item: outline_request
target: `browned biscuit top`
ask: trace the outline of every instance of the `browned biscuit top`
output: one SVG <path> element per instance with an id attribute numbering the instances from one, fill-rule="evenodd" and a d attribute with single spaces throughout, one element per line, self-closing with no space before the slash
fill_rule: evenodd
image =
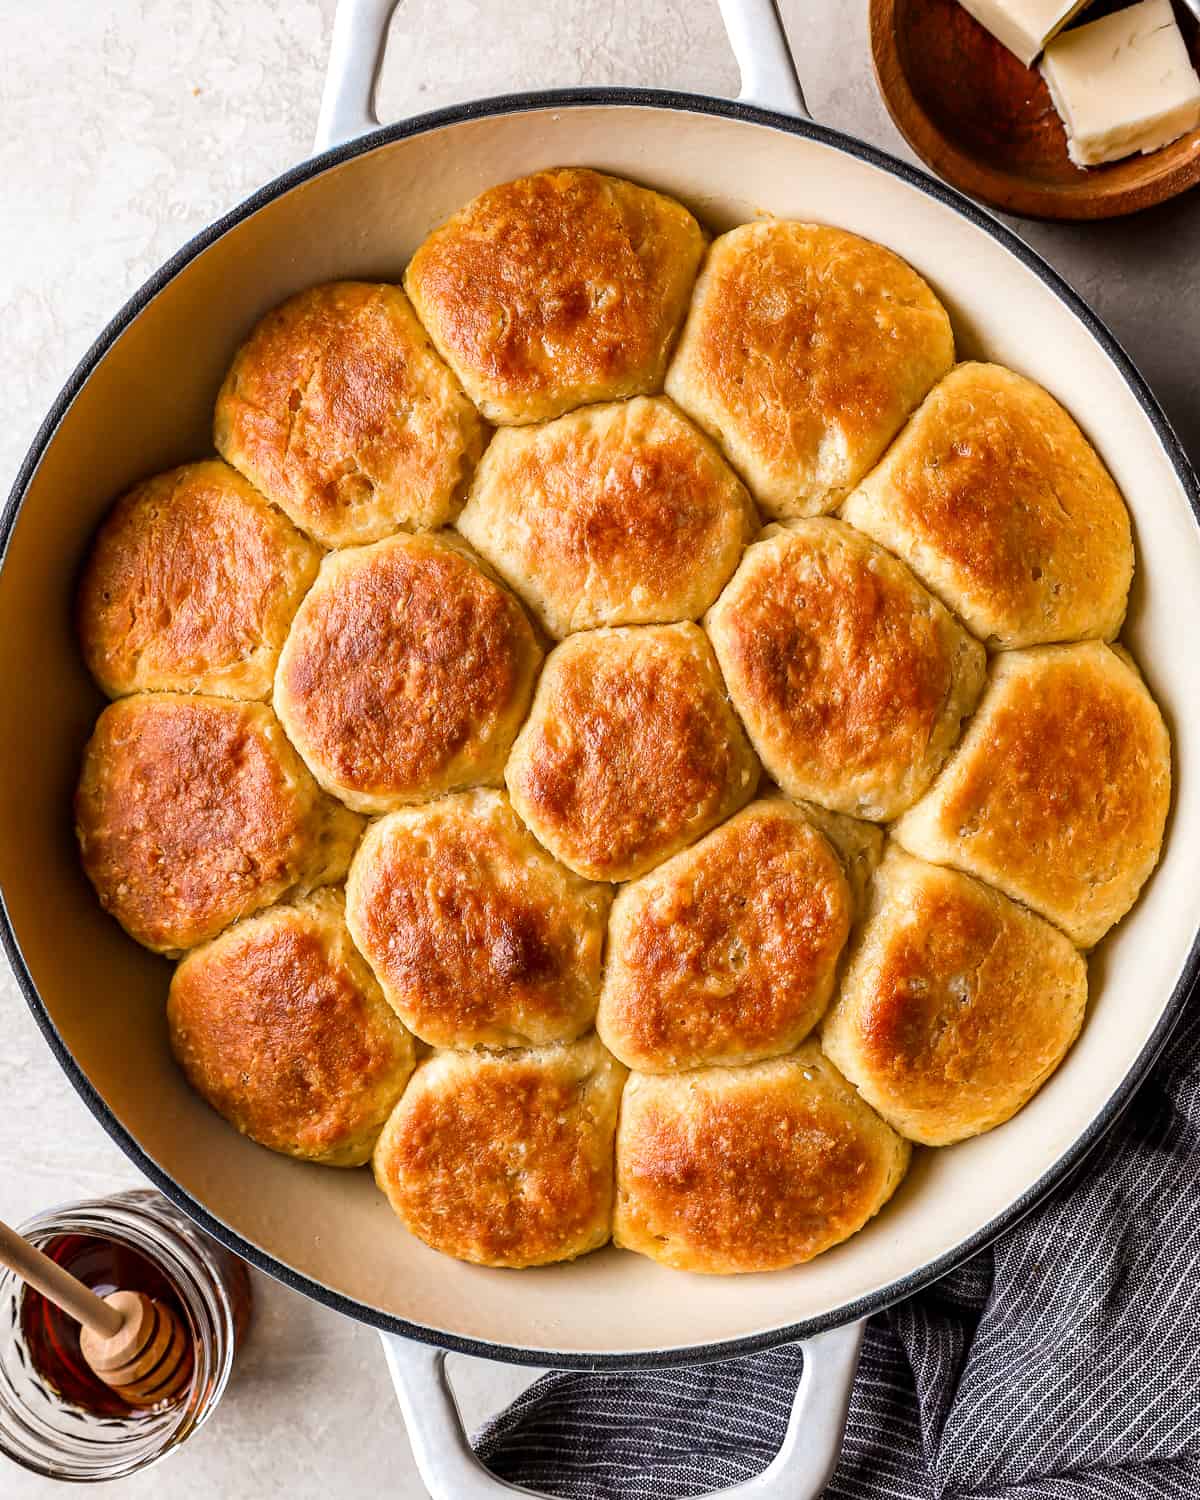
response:
<path id="1" fill-rule="evenodd" d="M 962 715 L 971 709 L 984 681 L 985 653 L 897 560 L 841 522 L 813 518 L 773 528 L 752 548 L 706 620 L 732 697 L 767 768 L 788 792 L 856 816 L 877 819 L 892 817 L 924 790 L 956 736 Z"/>
<path id="2" fill-rule="evenodd" d="M 712 651 L 698 626 L 682 624 L 600 630 L 570 637 L 551 653 L 539 683 L 531 715 L 518 737 L 505 774 L 513 804 L 540 840 L 568 866 L 589 878 L 617 881 L 638 875 L 701 835 L 753 795 L 759 766 L 726 699 Z"/>
<path id="3" fill-rule="evenodd" d="M 712 444 L 666 400 L 639 398 L 619 404 L 590 407 L 536 427 L 503 429 L 495 435 L 480 466 L 458 527 L 535 610 L 550 633 L 558 637 L 595 626 L 662 622 L 696 617 L 710 604 L 733 571 L 741 551 L 758 524 L 748 494 Z"/>
<path id="4" fill-rule="evenodd" d="M 385 1128 L 374 1157 L 376 1179 L 407 1228 L 434 1248 L 464 1260 L 490 1265 L 521 1267 L 568 1259 L 598 1247 L 610 1237 L 613 1187 L 613 1137 L 624 1071 L 593 1036 L 572 1044 L 524 1051 L 436 1053 L 419 1067 L 406 1093 Z"/>
<path id="5" fill-rule="evenodd" d="M 772 220 L 742 225 L 715 240 L 700 278 L 689 316 L 666 382 L 667 393 L 718 439 L 762 506 L 776 516 L 812 515 L 831 508 L 870 468 L 933 383 L 952 366 L 954 346 L 949 319 L 925 281 L 894 252 L 844 230 L 823 225 Z"/>
<path id="6" fill-rule="evenodd" d="M 266 315 L 237 353 L 217 400 L 214 431 L 216 448 L 301 526 L 328 547 L 368 542 L 403 527 L 437 527 L 453 517 L 484 441 L 484 426 L 453 376 L 438 357 L 401 289 L 383 284 L 336 282 L 304 290 Z"/>
<path id="7" fill-rule="evenodd" d="M 278 653 L 295 609 L 317 572 L 320 551 L 233 469 L 217 460 L 180 467 L 142 482 L 118 501 L 99 530 L 80 587 L 77 610 L 79 634 L 90 671 L 109 697 L 150 690 L 194 691 L 249 698 L 268 697 Z"/>
<path id="8" fill-rule="evenodd" d="M 1080 1028 L 1087 997 L 1086 964 L 1065 935 L 1000 893 L 959 872 L 916 861 L 893 845 L 876 875 L 873 909 L 822 1032 L 824 1049 L 869 1102 L 904 1135 L 930 1145 L 945 1145 L 995 1126 L 1015 1113 L 1057 1065 Z"/>
<path id="9" fill-rule="evenodd" d="M 508 748 L 528 704 L 541 653 L 530 624 L 515 597 L 485 574 L 451 537 L 398 535 L 370 546 L 331 554 L 299 611 L 280 659 L 274 700 L 283 723 L 321 784 L 360 811 L 379 812 L 461 786 L 498 781 Z"/>
<path id="10" fill-rule="evenodd" d="M 571 1040 L 590 1026 L 596 1008 L 609 888 L 587 884 L 551 857 L 520 822 L 503 792 L 480 789 L 388 815 L 370 828 L 354 861 L 348 883 L 348 921 L 356 942 L 374 969 L 391 1004 L 419 1038 L 439 1046 L 501 1046 Z"/>
<path id="11" fill-rule="evenodd" d="M 1091 946 L 1128 909 L 1158 858 L 1171 794 L 1171 743 L 1160 712 L 1134 668 L 1116 651 L 1097 641 L 1003 653 L 993 661 L 988 688 L 958 752 L 929 792 L 897 825 L 897 839 L 913 853 L 962 866 L 1051 918 L 1081 946 Z"/>
<path id="12" fill-rule="evenodd" d="M 779 1269 L 806 1261 L 859 1230 L 891 1194 L 907 1167 L 909 1148 L 861 1100 L 813 1042 L 806 1042 L 791 1056 L 738 1068 L 715 1068 L 668 1076 L 631 1075 L 623 1101 L 617 1148 L 616 1242 L 680 1269 L 721 1274 Z"/>
<path id="13" fill-rule="evenodd" d="M 536 173 L 485 191 L 429 236 L 415 254 L 405 276 L 406 289 L 435 342 L 485 416 L 499 422 L 540 420 L 582 403 L 634 394 L 660 387 L 668 348 L 682 315 L 703 248 L 703 234 L 693 217 L 672 199 L 591 170 L 571 168 Z"/>
<path id="14" fill-rule="evenodd" d="M 744 1062 L 791 1050 L 818 1020 L 831 993 L 836 963 L 848 935 L 852 911 L 850 887 L 835 849 L 796 806 L 776 798 L 753 803 L 698 843 L 619 893 L 611 921 L 605 981 L 598 1024 L 604 1041 L 625 1064 L 650 1072 L 708 1064 Z"/>
<path id="15" fill-rule="evenodd" d="M 879 465 L 848 500 L 842 514 L 906 560 L 922 578 L 980 637 L 1003 647 L 1115 634 L 1122 620 L 1133 567 L 1131 524 L 1121 495 L 1101 460 L 1068 414 L 1045 390 L 1014 372 L 995 365 L 966 362 L 937 385 Z"/>
<path id="16" fill-rule="evenodd" d="M 167 1005 L 172 1047 L 192 1086 L 240 1131 L 273 1150 L 334 1165 L 355 1166 L 365 1162 L 415 1063 L 412 1041 L 387 1004 L 345 929 L 340 894 L 323 890 L 296 907 L 277 907 L 238 925 L 184 958 L 173 978 Z"/>
<path id="17" fill-rule="evenodd" d="M 326 802 L 267 706 L 198 696 L 151 694 L 120 699 L 102 713 L 87 748 L 76 800 L 76 818 L 84 866 L 105 908 L 141 943 L 158 951 L 179 951 L 211 937 L 230 922 L 278 899 L 326 860 L 328 839 L 336 824 L 344 871 L 359 820 Z"/>

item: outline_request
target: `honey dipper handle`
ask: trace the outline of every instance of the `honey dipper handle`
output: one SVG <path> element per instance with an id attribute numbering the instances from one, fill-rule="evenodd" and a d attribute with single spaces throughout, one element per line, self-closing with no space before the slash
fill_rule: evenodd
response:
<path id="1" fill-rule="evenodd" d="M 124 1325 L 124 1315 L 106 1302 L 4 1223 L 0 1221 L 0 1262 L 71 1317 L 103 1338 L 114 1338 Z"/>

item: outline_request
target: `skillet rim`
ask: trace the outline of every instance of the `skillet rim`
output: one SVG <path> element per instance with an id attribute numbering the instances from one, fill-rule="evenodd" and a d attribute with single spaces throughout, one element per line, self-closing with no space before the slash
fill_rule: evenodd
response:
<path id="1" fill-rule="evenodd" d="M 498 95 L 432 111 L 374 130 L 301 163 L 273 179 L 184 244 L 131 297 L 98 336 L 58 394 L 22 462 L 0 518 L 0 570 L 6 564 L 10 541 L 31 481 L 67 410 L 118 337 L 188 264 L 229 231 L 286 192 L 359 155 L 401 140 L 467 121 L 544 109 L 604 106 L 658 108 L 723 117 L 807 138 L 854 156 L 952 209 L 1000 244 L 1041 280 L 1085 327 L 1117 369 L 1149 421 L 1183 489 L 1200 529 L 1200 480 L 1162 408 L 1115 335 L 1059 274 L 1009 227 L 954 188 L 882 150 L 834 128 L 734 100 L 670 90 L 582 87 Z M 1011 1228 L 1082 1162 L 1121 1115 L 1166 1045 L 1200 972 L 1200 926 L 1159 1021 L 1115 1090 L 1090 1125 L 1029 1189 L 951 1250 L 871 1294 L 816 1317 L 720 1342 L 637 1352 L 578 1353 L 497 1344 L 412 1323 L 340 1293 L 251 1244 L 160 1169 L 113 1114 L 73 1056 L 56 1027 L 23 958 L 4 894 L 0 889 L 0 942 L 35 1021 L 73 1087 L 109 1136 L 141 1172 L 197 1225 L 241 1258 L 293 1290 L 371 1327 L 457 1353 L 519 1365 L 608 1371 L 689 1366 L 720 1361 L 798 1341 L 876 1313 L 932 1284 Z"/>

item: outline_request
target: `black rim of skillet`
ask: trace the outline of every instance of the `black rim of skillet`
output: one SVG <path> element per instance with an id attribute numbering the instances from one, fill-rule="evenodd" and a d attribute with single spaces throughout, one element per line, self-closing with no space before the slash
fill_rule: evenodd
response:
<path id="1" fill-rule="evenodd" d="M 946 184 L 880 150 L 832 128 L 735 101 L 671 91 L 615 88 L 577 88 L 497 96 L 435 111 L 382 128 L 334 148 L 283 173 L 186 243 L 142 286 L 101 333 L 57 396 L 20 468 L 0 520 L 0 567 L 3 562 L 29 483 L 69 406 L 112 345 L 147 305 L 193 259 L 259 209 L 318 174 L 381 146 L 457 123 L 510 113 L 584 106 L 649 107 L 728 118 L 812 139 L 877 167 L 959 213 L 1007 249 L 1066 305 L 1108 355 L 1148 418 L 1189 499 L 1194 518 L 1200 523 L 1200 482 L 1166 416 L 1120 343 L 1088 306 L 1037 253 L 995 217 Z M 54 1024 L 25 963 L 3 896 L 0 892 L 0 939 L 33 1016 L 71 1083 L 111 1138 L 152 1182 L 204 1230 L 255 1267 L 310 1298 L 368 1325 L 451 1351 L 515 1364 L 605 1370 L 684 1366 L 725 1360 L 802 1339 L 868 1316 L 928 1286 L 987 1245 L 1024 1216 L 1082 1161 L 1117 1120 L 1167 1043 L 1200 969 L 1200 932 L 1162 1016 L 1114 1094 L 1079 1138 L 1030 1189 L 952 1250 L 873 1293 L 817 1317 L 717 1343 L 631 1353 L 582 1353 L 507 1346 L 423 1327 L 361 1303 L 293 1269 L 245 1239 L 210 1212 L 149 1157 L 116 1118 L 74 1058 Z"/>

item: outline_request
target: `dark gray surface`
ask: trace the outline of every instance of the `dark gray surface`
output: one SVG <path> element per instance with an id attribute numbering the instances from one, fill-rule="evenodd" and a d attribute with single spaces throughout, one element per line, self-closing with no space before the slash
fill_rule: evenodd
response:
<path id="1" fill-rule="evenodd" d="M 1148 380 L 1195 464 L 1200 463 L 1200 191 L 1195 190 L 1133 217 L 1095 224 L 1049 224 L 1009 220 L 1014 228 L 1056 266 L 1105 320 Z"/>

